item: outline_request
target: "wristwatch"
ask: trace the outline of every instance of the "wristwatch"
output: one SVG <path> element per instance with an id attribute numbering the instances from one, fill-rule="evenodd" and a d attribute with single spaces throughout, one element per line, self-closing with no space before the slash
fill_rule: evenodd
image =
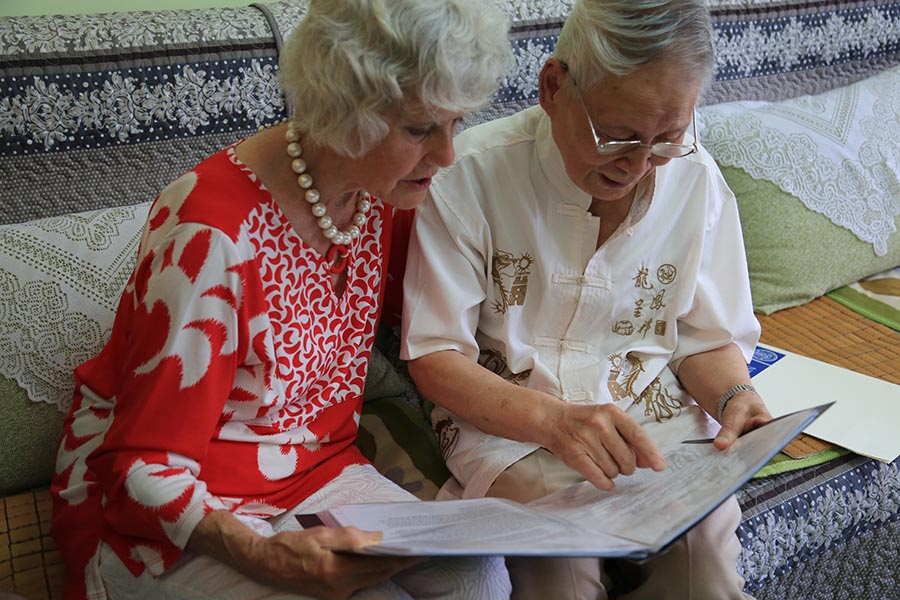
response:
<path id="1" fill-rule="evenodd" d="M 717 410 L 718 420 L 721 424 L 724 411 L 727 404 L 733 396 L 742 391 L 749 391 L 757 393 L 755 387 L 749 384 L 737 384 L 726 391 L 719 399 L 717 405 Z"/>

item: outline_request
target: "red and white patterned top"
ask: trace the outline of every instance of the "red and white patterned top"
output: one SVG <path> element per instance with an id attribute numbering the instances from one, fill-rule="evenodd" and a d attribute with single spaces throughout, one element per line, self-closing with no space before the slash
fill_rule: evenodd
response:
<path id="1" fill-rule="evenodd" d="M 227 509 L 240 514 L 268 517 L 293 507 L 338 474 L 348 464 L 366 462 L 352 443 L 356 437 L 366 372 L 378 316 L 389 247 L 391 209 L 377 199 L 349 257 L 346 289 L 340 297 L 333 291 L 327 260 L 301 240 L 254 174 L 238 161 L 230 147 L 206 160 L 167 187 L 151 208 L 134 271 L 121 297 L 111 338 L 99 355 L 76 369 L 76 391 L 59 449 L 56 474 L 51 487 L 54 498 L 53 533 L 67 566 L 66 597 L 104 596 L 95 566 L 100 541 L 108 543 L 136 576 L 146 568 L 158 575 L 176 560 L 200 519 L 212 510 Z"/>

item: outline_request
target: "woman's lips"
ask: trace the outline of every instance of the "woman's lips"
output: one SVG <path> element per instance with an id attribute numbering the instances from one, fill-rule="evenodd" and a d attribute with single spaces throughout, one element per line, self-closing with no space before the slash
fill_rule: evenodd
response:
<path id="1" fill-rule="evenodd" d="M 431 176 L 419 179 L 406 180 L 406 183 L 414 188 L 423 190 L 428 188 L 431 184 L 432 178 Z"/>

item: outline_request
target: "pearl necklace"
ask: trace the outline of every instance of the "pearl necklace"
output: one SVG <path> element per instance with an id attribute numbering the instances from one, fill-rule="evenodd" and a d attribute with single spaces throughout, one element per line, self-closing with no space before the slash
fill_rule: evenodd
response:
<path id="1" fill-rule="evenodd" d="M 330 269 L 335 275 L 346 269 L 350 243 L 360 235 L 362 226 L 366 223 L 371 206 L 370 194 L 364 190 L 356 204 L 357 211 L 352 218 L 350 227 L 343 231 L 338 230 L 333 221 L 327 214 L 326 206 L 320 202 L 320 192 L 313 187 L 313 178 L 307 171 L 307 163 L 301 158 L 300 134 L 294 126 L 293 121 L 289 121 L 285 136 L 287 143 L 287 154 L 292 158 L 291 169 L 297 176 L 297 183 L 304 192 L 304 196 L 325 237 L 333 242 L 325 255 L 331 265 Z"/>

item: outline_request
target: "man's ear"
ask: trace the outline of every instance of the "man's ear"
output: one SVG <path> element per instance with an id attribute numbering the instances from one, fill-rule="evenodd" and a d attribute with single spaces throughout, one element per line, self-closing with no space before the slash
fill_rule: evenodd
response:
<path id="1" fill-rule="evenodd" d="M 561 61 L 551 56 L 545 63 L 539 75 L 539 100 L 540 104 L 546 113 L 550 116 L 554 116 L 559 100 L 559 95 L 566 80 L 569 75 L 567 70 Z"/>

